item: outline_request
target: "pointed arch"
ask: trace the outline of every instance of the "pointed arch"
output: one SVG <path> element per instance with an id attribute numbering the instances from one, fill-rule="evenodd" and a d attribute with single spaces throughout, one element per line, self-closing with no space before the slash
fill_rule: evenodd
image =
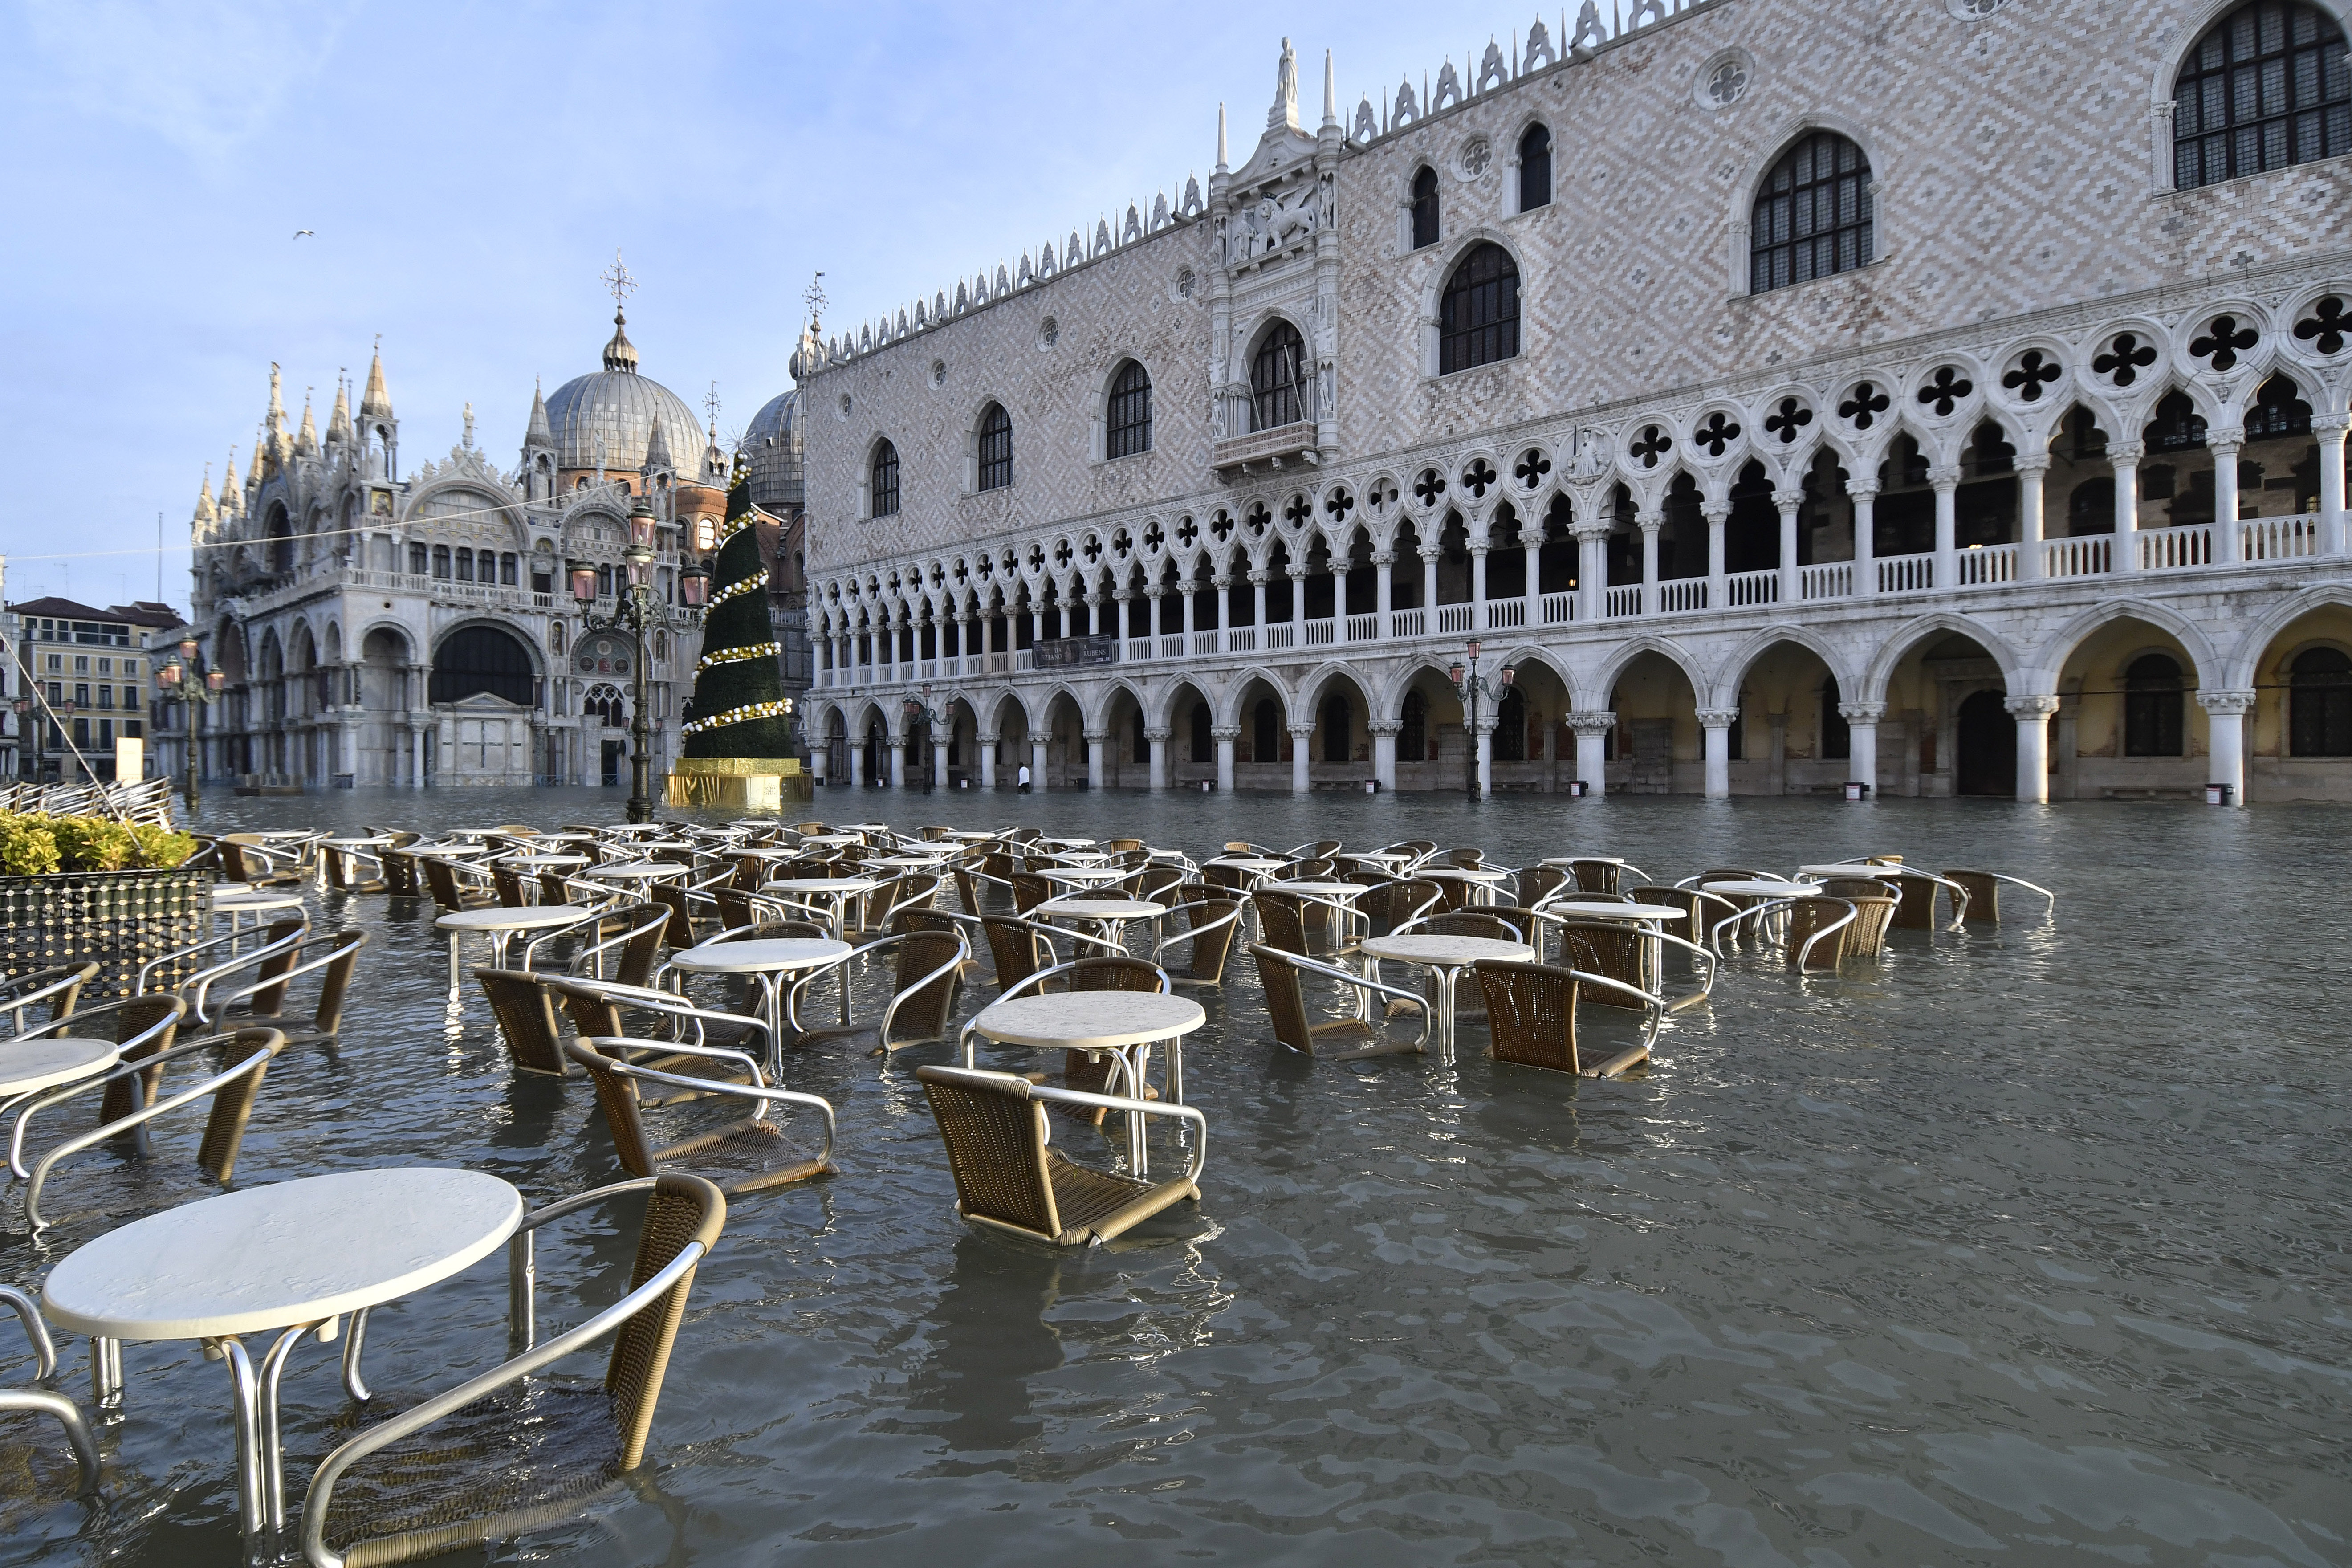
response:
<path id="1" fill-rule="evenodd" d="M 2315 586 L 2277 604 L 2246 626 L 2232 648 L 2215 664 L 2222 678 L 2218 684 L 2221 689 L 2244 690 L 2253 688 L 2257 670 L 2269 646 L 2295 621 L 2317 609 L 2331 607 L 2352 609 L 2352 584 L 2334 584 Z"/>
<path id="2" fill-rule="evenodd" d="M 2024 665 L 2010 644 L 1979 622 L 1956 612 L 1939 611 L 1924 615 L 1902 625 L 1885 639 L 1866 667 L 1853 700 L 1883 703 L 1892 672 L 1904 657 L 1927 636 L 1938 631 L 1955 633 L 1979 644 L 1996 660 L 2011 695 L 2033 694 L 2025 679 L 2029 674 L 2042 674 L 2043 686 L 2054 681 L 2054 672 L 2041 672 Z"/>
<path id="3" fill-rule="evenodd" d="M 1828 639 L 1810 628 L 1789 623 L 1774 623 L 1758 630 L 1724 658 L 1718 668 L 1717 679 L 1705 689 L 1713 693 L 1708 701 L 1701 705 L 1722 709 L 1736 707 L 1747 675 L 1759 658 L 1773 647 L 1785 642 L 1803 647 L 1820 658 L 1842 689 L 1852 689 L 1855 677 L 1844 656 Z"/>
<path id="4" fill-rule="evenodd" d="M 2200 626 L 2168 607 L 2147 599 L 2130 597 L 2105 601 L 2086 609 L 2045 637 L 2033 651 L 2032 667 L 2055 673 L 2063 669 L 2074 650 L 2099 629 L 2121 620 L 2139 621 L 2162 631 L 2179 642 L 2192 660 L 2200 685 L 2210 686 L 2219 673 L 2223 660 Z M 2352 604 L 2352 590 L 2347 590 L 2344 602 Z"/>
<path id="5" fill-rule="evenodd" d="M 1579 710 L 1600 711 L 1608 709 L 1611 694 L 1622 672 L 1644 653 L 1655 653 L 1682 671 L 1695 695 L 1710 689 L 1704 670 L 1694 654 L 1672 638 L 1644 632 L 1612 647 L 1601 665 L 1591 673 L 1590 687 L 1571 682 L 1570 688 Z"/>

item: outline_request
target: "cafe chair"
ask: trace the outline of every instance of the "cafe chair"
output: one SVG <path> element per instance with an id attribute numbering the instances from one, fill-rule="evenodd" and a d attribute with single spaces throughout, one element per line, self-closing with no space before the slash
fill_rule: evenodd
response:
<path id="1" fill-rule="evenodd" d="M 1809 889 L 1793 897 L 1759 901 L 1742 911 L 1737 921 L 1726 921 L 1718 930 L 1718 941 L 1739 925 L 1751 925 L 1759 931 L 1778 928 L 1778 938 L 1787 966 L 1801 973 L 1835 972 L 1849 952 L 1849 931 L 1856 921 L 1855 902 L 1816 894 Z M 1892 913 L 1899 920 L 1899 904 Z"/>
<path id="2" fill-rule="evenodd" d="M 1898 900 L 1892 924 L 1897 930 L 1934 930 L 1937 925 L 1937 904 L 1939 894 L 1948 898 L 1953 914 L 1944 929 L 1958 930 L 1967 920 L 1972 898 L 1967 887 L 1955 880 L 1915 868 L 1891 879 L 1891 890 Z"/>
<path id="3" fill-rule="evenodd" d="M 1019 1075 L 928 1065 L 917 1068 L 944 1143 L 958 1192 L 958 1212 L 970 1223 L 1056 1247 L 1092 1246 L 1109 1241 L 1178 1203 L 1201 1196 L 1197 1184 L 1205 1164 L 1206 1121 L 1199 1110 L 1187 1106 L 1037 1086 Z M 1081 1165 L 1050 1145 L 1049 1104 L 1178 1119 L 1193 1128 L 1190 1163 L 1183 1176 L 1158 1183 Z"/>
<path id="4" fill-rule="evenodd" d="M 1843 939 L 1843 956 L 1876 957 L 1884 951 L 1886 933 L 1900 902 L 1898 893 L 1886 883 L 1865 878 L 1840 878 L 1824 880 L 1819 891 L 1825 897 L 1844 900 L 1855 908 L 1854 922 Z"/>
<path id="5" fill-rule="evenodd" d="M 1124 991 L 1143 994 L 1173 994 L 1173 981 L 1167 972 L 1152 962 L 1117 952 L 1082 957 L 1046 966 L 1002 989 L 999 1003 L 1029 994 Z M 1065 1050 L 1064 1083 L 1068 1088 L 1094 1091 L 1113 1085 L 1121 1058 L 1113 1051 Z M 958 1051 L 965 1067 L 974 1066 L 978 1029 L 975 1016 L 958 1034 Z M 1152 1092 L 1146 1087 L 1141 1090 L 1147 1097 Z"/>
<path id="6" fill-rule="evenodd" d="M 198 1012 L 210 987 L 244 970 L 255 970 L 299 945 L 309 931 L 308 912 L 298 911 L 264 928 L 248 928 L 215 936 L 146 960 L 138 971 L 133 983 L 134 994 L 163 989 L 158 983 L 159 974 L 179 974 L 178 994 L 190 996 Z M 256 944 L 240 953 L 236 947 L 240 942 Z"/>
<path id="7" fill-rule="evenodd" d="M 1373 886 L 1356 900 L 1356 910 L 1364 919 L 1369 937 L 1386 936 L 1434 912 L 1444 901 L 1444 890 L 1434 882 L 1407 879 L 1385 880 Z"/>
<path id="8" fill-rule="evenodd" d="M 444 911 L 452 912 L 497 907 L 499 901 L 495 889 L 480 868 L 436 856 L 416 857 L 429 894 Z"/>
<path id="9" fill-rule="evenodd" d="M 11 1171 L 23 1168 L 26 1135 L 34 1116 L 50 1107 L 94 1090 L 102 1092 L 98 1127 L 63 1140 L 31 1164 L 25 1197 L 26 1217 L 36 1232 L 51 1222 L 40 1215 L 40 1198 L 56 1166 L 77 1152 L 127 1134 L 142 1156 L 151 1152 L 146 1124 L 206 1096 L 212 1101 L 196 1157 L 198 1166 L 222 1186 L 228 1184 L 268 1064 L 284 1047 L 285 1037 L 275 1029 L 256 1027 L 184 1042 L 112 1069 L 100 1077 L 46 1092 L 19 1111 L 10 1134 Z M 163 1070 L 174 1062 L 219 1047 L 222 1069 L 191 1088 L 161 1100 Z M 117 1117 L 107 1115 L 117 1085 L 130 1084 L 130 1110 Z M 111 1217 L 122 1218 L 120 1208 L 109 1207 Z"/>
<path id="10" fill-rule="evenodd" d="M 1736 918 L 1740 907 L 1730 900 L 1693 888 L 1672 888 L 1658 886 L 1636 886 L 1630 890 L 1630 902 L 1683 909 L 1686 918 L 1683 931 L 1666 932 L 1682 936 L 1684 940 L 1713 948 L 1714 929 L 1723 921 Z"/>
<path id="11" fill-rule="evenodd" d="M 635 1177 L 686 1173 L 713 1181 L 730 1196 L 791 1184 L 832 1173 L 836 1121 L 832 1105 L 820 1096 L 771 1086 L 745 1052 L 615 1037 L 583 1036 L 564 1042 L 565 1055 L 588 1072 L 623 1169 Z M 639 1085 L 688 1090 L 699 1101 L 745 1101 L 748 1112 L 656 1148 L 645 1123 L 644 1110 L 673 1108 L 683 1101 L 645 1094 Z M 655 1049 L 670 1056 L 699 1056 L 715 1062 L 727 1058 L 751 1076 L 742 1081 L 709 1077 L 690 1077 L 629 1060 Z M 821 1150 L 813 1155 L 797 1146 L 770 1111 L 778 1105 L 809 1106 L 821 1115 L 824 1128 Z"/>
<path id="12" fill-rule="evenodd" d="M 2000 923 L 1999 889 L 2004 882 L 2045 899 L 2044 920 L 2054 919 L 2054 892 L 2013 876 L 1979 870 L 1948 868 L 1940 873 L 1946 881 L 1959 888 L 1966 896 L 1958 919 L 1968 924 Z"/>
<path id="13" fill-rule="evenodd" d="M 310 1482 L 301 1521 L 301 1551 L 313 1568 L 349 1568 L 404 1563 L 496 1542 L 573 1518 L 642 1464 L 665 1374 L 698 1268 L 723 1232 L 728 1205 L 719 1187 L 696 1176 L 667 1173 L 567 1198 L 526 1216 L 509 1247 L 510 1330 L 522 1350 L 503 1363 L 398 1415 L 377 1419 L 326 1457 Z M 535 1340 L 536 1231 L 554 1220 L 640 1190 L 649 1194 L 627 1291 L 617 1302 L 542 1343 Z M 534 1374 L 572 1352 L 608 1338 L 614 1341 L 602 1380 L 589 1382 Z"/>
<path id="14" fill-rule="evenodd" d="M 1027 916 L 1039 905 L 1056 896 L 1059 890 L 1041 874 L 1025 871 L 1015 871 L 1008 879 L 1016 915 Z"/>
<path id="15" fill-rule="evenodd" d="M 1557 965 L 1479 963 L 1473 967 L 1485 997 L 1492 1044 L 1488 1054 L 1495 1060 L 1598 1078 L 1613 1078 L 1648 1061 L 1665 1005 L 1663 997 L 1607 977 Z M 1643 1037 L 1637 1044 L 1589 1058 L 1580 1047 L 1577 1027 L 1577 1003 L 1589 992 L 1602 993 L 1591 999 L 1645 1010 Z"/>
<path id="16" fill-rule="evenodd" d="M 521 968 L 538 969 L 538 949 L 546 943 L 566 936 L 581 942 L 565 967 L 565 973 L 604 978 L 607 957 L 612 960 L 613 979 L 622 984 L 643 986 L 652 983 L 672 914 L 667 906 L 656 901 L 639 901 L 584 913 L 578 921 L 531 935 L 524 944 Z"/>
<path id="17" fill-rule="evenodd" d="M 1633 921 L 1549 921 L 1560 937 L 1560 965 L 1610 981 L 1616 988 L 1586 998 L 1599 1005 L 1638 1006 L 1625 993 L 1659 995 L 1664 1012 L 1680 1012 L 1708 1001 L 1721 963 L 1716 950 Z M 1662 974 L 1667 956 L 1677 953 L 1687 959 L 1695 972 L 1695 984 L 1689 989 L 1664 995 Z"/>
<path id="18" fill-rule="evenodd" d="M 1514 900 L 1519 907 L 1538 907 L 1549 899 L 1570 896 L 1580 890 L 1570 870 L 1561 867 L 1536 864 L 1521 869 L 1515 878 Z"/>
<path id="19" fill-rule="evenodd" d="M 110 1031 L 118 1054 L 117 1067 L 142 1062 L 172 1048 L 188 1007 L 183 999 L 168 994 L 146 994 L 96 1005 L 38 1027 L 19 1037 L 20 1042 L 48 1037 L 104 1039 Z M 108 1088 L 99 1113 L 101 1122 L 117 1121 L 153 1096 L 161 1076 L 160 1067 L 142 1074 L 138 1086 L 120 1079 Z M 17 1094 L 0 1103 L 0 1114 L 19 1110 L 46 1094 L 57 1094 L 72 1085 Z M 21 1118 L 10 1155 L 10 1173 L 21 1180 L 31 1174 L 21 1163 Z"/>
<path id="20" fill-rule="evenodd" d="M 657 988 L 626 985 L 616 982 L 545 975 L 550 998 L 563 1008 L 576 1036 L 661 1042 L 623 1054 L 631 1064 L 686 1079 L 756 1083 L 760 1078 L 741 1072 L 738 1058 L 746 1056 L 767 1064 L 770 1074 L 780 1070 L 780 1054 L 763 1017 L 701 1007 L 684 995 Z M 696 1098 L 709 1086 L 699 1085 L 675 1093 L 648 1095 L 646 1103 L 658 1105 Z M 664 1055 L 669 1045 L 695 1048 Z M 704 1054 L 714 1048 L 723 1054 L 714 1057 Z"/>
<path id="21" fill-rule="evenodd" d="M 332 890 L 347 894 L 373 894 L 388 892 L 392 889 L 381 858 L 355 849 L 322 845 L 320 851 L 321 867 L 328 887 Z"/>
<path id="22" fill-rule="evenodd" d="M 0 1414 L 38 1415 L 56 1420 L 62 1427 L 78 1463 L 81 1493 L 96 1491 L 101 1476 L 97 1441 L 79 1405 L 69 1396 L 47 1387 L 0 1387 Z M 35 1383 L 46 1384 L 56 1375 L 57 1359 L 53 1339 L 32 1295 L 12 1287 L 0 1286 L 0 1305 L 15 1311 L 27 1338 L 36 1361 Z"/>
<path id="23" fill-rule="evenodd" d="M 804 1042 L 872 1042 L 872 1054 L 884 1056 L 908 1046 L 942 1041 L 949 1037 L 964 965 L 972 958 L 971 949 L 961 931 L 917 930 L 859 945 L 840 962 L 842 985 L 847 989 L 853 962 L 892 951 L 894 964 L 891 996 L 877 1018 L 814 1028 L 798 1023 L 797 999 L 823 970 L 789 977 L 787 1020 Z"/>
<path id="24" fill-rule="evenodd" d="M 1304 1055 L 1331 1061 L 1426 1050 L 1431 1017 L 1429 1001 L 1416 993 L 1362 978 L 1349 971 L 1263 943 L 1254 943 L 1248 948 L 1256 966 L 1276 1043 Z M 1353 991 L 1356 1015 L 1317 1023 L 1307 1010 L 1303 980 L 1310 976 Z M 1391 1036 L 1369 1016 L 1373 996 L 1381 998 L 1381 1017 L 1390 1016 L 1391 1003 L 1399 1010 L 1418 1010 L 1420 1033 L 1410 1040 Z"/>
<path id="25" fill-rule="evenodd" d="M 272 952 L 257 969 L 254 980 L 235 989 L 201 994 L 192 1009 L 196 1024 L 215 1031 L 230 1024 L 267 1026 L 285 1031 L 287 1047 L 335 1045 L 360 950 L 369 941 L 366 931 L 355 929 L 329 933 L 305 933 L 293 945 Z M 319 979 L 318 995 L 308 1017 L 289 1014 L 289 995 L 294 982 L 314 974 Z"/>
<path id="26" fill-rule="evenodd" d="M 224 879 L 257 888 L 297 886 L 306 879 L 301 868 L 303 856 L 298 851 L 271 846 L 257 833 L 231 833 L 215 841 L 216 857 Z"/>
<path id="27" fill-rule="evenodd" d="M 13 1030 L 21 1036 L 26 1027 L 26 1012 L 37 1007 L 47 1008 L 47 1016 L 41 1023 L 52 1024 L 72 1014 L 83 987 L 100 973 L 100 965 L 92 962 L 38 969 L 0 982 L 0 1011 L 8 1014 Z"/>
<path id="28" fill-rule="evenodd" d="M 1234 948 L 1244 904 L 1236 899 L 1208 897 L 1171 906 L 1157 924 L 1160 934 L 1153 948 L 1152 962 L 1168 975 L 1172 984 L 1181 988 L 1221 988 L 1224 970 Z M 1181 965 L 1170 964 L 1171 949 L 1184 949 Z"/>

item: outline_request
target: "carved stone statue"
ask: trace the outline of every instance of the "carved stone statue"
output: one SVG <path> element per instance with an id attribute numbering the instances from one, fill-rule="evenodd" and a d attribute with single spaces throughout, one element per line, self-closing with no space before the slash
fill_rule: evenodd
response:
<path id="1" fill-rule="evenodd" d="M 1277 72 L 1276 93 L 1267 119 L 1269 129 L 1284 126 L 1297 127 L 1297 78 L 1296 55 L 1290 40 L 1286 37 L 1283 40 Z"/>

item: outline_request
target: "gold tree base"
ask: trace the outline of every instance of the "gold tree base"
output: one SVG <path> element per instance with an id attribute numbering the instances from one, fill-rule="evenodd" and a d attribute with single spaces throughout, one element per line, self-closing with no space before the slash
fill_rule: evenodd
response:
<path id="1" fill-rule="evenodd" d="M 814 799 L 813 781 L 796 759 L 752 758 L 683 758 L 677 761 L 667 781 L 667 800 L 671 805 L 725 807 L 750 810 L 779 810 L 787 801 L 803 802 Z"/>

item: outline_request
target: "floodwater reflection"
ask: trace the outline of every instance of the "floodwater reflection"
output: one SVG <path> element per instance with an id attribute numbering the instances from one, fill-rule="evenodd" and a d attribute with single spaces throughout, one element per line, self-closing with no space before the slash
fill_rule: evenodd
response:
<path id="1" fill-rule="evenodd" d="M 912 1064 L 812 1050 L 787 1075 L 840 1108 L 839 1177 L 737 1203 L 698 1282 L 664 1387 L 648 1472 L 588 1520 L 492 1554 L 607 1565 L 770 1561 L 813 1542 L 844 1561 L 1098 1563 L 1109 1553 L 1372 1565 L 1498 1562 L 2335 1563 L 2352 1540 L 2352 1325 L 2342 1273 L 2352 1096 L 2336 954 L 2352 945 L 2342 811 L 1991 803 L 1030 795 L 908 797 L 840 791 L 799 816 L 1142 835 L 1199 853 L 1226 840 L 1475 843 L 1507 864 L 1571 852 L 1622 854 L 1666 880 L 1716 864 L 1775 868 L 1892 850 L 1928 866 L 2004 869 L 2058 890 L 2054 923 L 2020 900 L 2002 926 L 1896 934 L 1883 964 L 1807 980 L 1753 957 L 1731 963 L 1711 1005 L 1671 1019 L 1647 1074 L 1603 1084 L 1488 1063 L 1475 1030 L 1453 1069 L 1413 1057 L 1317 1064 L 1276 1049 L 1245 959 L 1185 1052 L 1189 1094 L 1211 1122 L 1204 1201 L 1094 1253 L 1066 1256 L 964 1226 Z M 371 931 L 340 1053 L 297 1052 L 273 1068 L 236 1173 L 241 1184 L 383 1163 L 465 1163 L 516 1181 L 533 1205 L 617 1178 L 612 1146 L 584 1084 L 511 1075 L 477 990 L 446 1011 L 446 951 L 425 906 L 328 896 L 320 917 Z M 124 1416 L 106 1430 L 106 1503 L 40 1502 L 12 1424 L 0 1448 L 0 1557 L 53 1567 L 236 1563 L 226 1387 L 190 1346 L 131 1347 Z M 369 1373 L 384 1389 L 433 1388 L 503 1353 L 505 1277 L 496 1261 L 377 1316 Z M 616 794 L 455 792 L 205 802 L 207 826 L 612 820 Z M 543 1247 L 541 1321 L 576 1321 L 626 1278 L 635 1215 L 614 1210 Z M 119 1219 L 110 1173 L 42 1243 L 0 1236 L 0 1278 L 24 1283 Z M 288 1385 L 294 1496 L 339 1419 L 331 1353 L 320 1352 Z M 192 1161 L 123 1193 L 198 1195 Z M 0 1324 L 0 1384 L 27 1373 Z M 65 1347 L 66 1386 L 87 1387 L 79 1345 Z M 1057 1119 L 1056 1142 L 1103 1135 Z"/>

